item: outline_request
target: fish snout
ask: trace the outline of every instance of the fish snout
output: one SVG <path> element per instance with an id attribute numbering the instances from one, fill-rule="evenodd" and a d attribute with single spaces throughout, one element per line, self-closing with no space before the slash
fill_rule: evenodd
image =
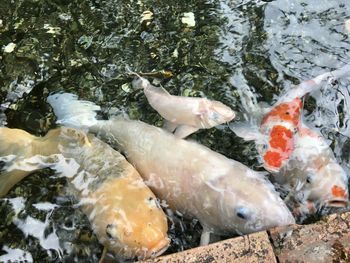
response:
<path id="1" fill-rule="evenodd" d="M 229 107 L 220 102 L 214 101 L 212 104 L 212 110 L 218 114 L 218 116 L 221 116 L 224 120 L 224 122 L 228 122 L 235 118 L 236 117 L 236 113 Z"/>
<path id="2" fill-rule="evenodd" d="M 166 230 L 164 233 L 163 229 L 159 229 L 155 227 L 150 224 L 142 229 L 140 233 L 140 235 L 141 247 L 137 254 L 138 259 L 146 259 L 158 256 L 165 252 L 168 247 L 169 247 L 170 241 L 166 234 Z"/>
<path id="3" fill-rule="evenodd" d="M 334 199 L 328 200 L 323 204 L 327 207 L 335 207 L 340 208 L 345 207 L 349 205 L 349 200 L 347 199 L 342 199 L 336 198 L 338 199 Z"/>
<path id="4" fill-rule="evenodd" d="M 348 191 L 347 187 L 343 187 L 335 184 L 331 187 L 331 193 L 325 196 L 321 205 L 321 206 L 326 207 L 335 207 L 339 208 L 348 206 L 349 204 L 349 198 Z"/>
<path id="5" fill-rule="evenodd" d="M 147 258 L 153 258 L 159 256 L 165 252 L 168 248 L 170 244 L 170 240 L 169 238 L 165 238 L 159 242 L 154 246 L 150 249 L 148 251 L 146 255 Z"/>

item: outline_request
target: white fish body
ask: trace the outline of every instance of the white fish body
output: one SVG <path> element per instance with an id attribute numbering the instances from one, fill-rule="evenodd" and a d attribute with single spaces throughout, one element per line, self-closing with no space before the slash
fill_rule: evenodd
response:
<path id="1" fill-rule="evenodd" d="M 235 112 L 229 107 L 218 101 L 213 101 L 205 98 L 177 96 L 169 94 L 166 90 L 160 87 L 153 87 L 148 80 L 139 76 L 138 79 L 133 80 L 133 86 L 137 88 L 142 88 L 149 103 L 162 117 L 168 121 L 168 130 L 172 132 L 176 129 L 175 134 L 178 138 L 183 138 L 200 129 L 208 129 L 221 124 L 232 120 L 235 116 Z"/>
<path id="2" fill-rule="evenodd" d="M 147 124 L 140 121 L 135 121 L 115 118 L 108 121 L 101 121 L 90 127 L 90 131 L 95 133 L 105 140 L 115 145 L 123 151 L 130 162 L 134 165 L 151 188 L 159 198 L 166 200 L 171 207 L 188 216 L 198 218 L 205 229 L 218 234 L 241 233 L 249 233 L 276 226 L 294 223 L 294 219 L 289 211 L 270 182 L 265 179 L 263 175 L 252 170 L 240 163 L 229 159 L 224 156 L 196 143 L 180 139 L 162 129 Z M 61 99 L 60 94 L 49 96 L 48 101 L 53 107 L 55 112 L 59 111 L 60 107 L 71 107 L 72 111 L 79 107 L 80 102 L 73 95 L 69 101 Z M 60 119 L 68 124 L 70 119 Z"/>

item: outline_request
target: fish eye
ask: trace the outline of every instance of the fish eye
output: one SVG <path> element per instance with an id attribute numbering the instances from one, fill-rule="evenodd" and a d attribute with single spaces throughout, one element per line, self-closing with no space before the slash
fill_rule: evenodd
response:
<path id="1" fill-rule="evenodd" d="M 313 181 L 313 175 L 312 174 L 308 174 L 306 178 L 306 183 L 311 184 Z"/>
<path id="2" fill-rule="evenodd" d="M 240 219 L 247 220 L 250 218 L 249 211 L 247 208 L 243 207 L 237 207 L 235 213 L 236 211 L 236 216 L 240 218 Z"/>

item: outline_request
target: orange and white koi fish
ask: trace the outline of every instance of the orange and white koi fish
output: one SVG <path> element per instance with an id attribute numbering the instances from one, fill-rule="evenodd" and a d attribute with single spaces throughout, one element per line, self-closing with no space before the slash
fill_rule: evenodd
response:
<path id="1" fill-rule="evenodd" d="M 277 226 L 290 224 L 294 223 L 294 219 L 290 212 L 269 181 L 265 179 L 263 174 L 254 171 L 239 162 L 232 160 L 197 143 L 180 139 L 160 128 L 155 127 L 139 121 L 126 120 L 122 118 L 116 118 L 105 121 L 95 119 L 97 105 L 87 101 L 79 101 L 75 95 L 65 93 L 48 96 L 48 100 L 61 124 L 75 126 L 84 126 L 123 151 L 130 162 L 134 165 L 141 175 L 158 197 L 166 201 L 172 209 L 176 210 L 188 217 L 198 219 L 204 228 L 201 244 L 207 244 L 209 232 L 228 235 L 234 233 L 245 234 Z"/>
<path id="2" fill-rule="evenodd" d="M 132 83 L 135 89 L 143 89 L 145 95 L 150 105 L 167 121 L 166 125 L 166 129 L 172 132 L 175 130 L 175 136 L 179 138 L 184 138 L 200 129 L 208 129 L 221 124 L 231 121 L 236 115 L 234 111 L 229 107 L 218 101 L 215 101 L 204 98 L 192 97 L 177 96 L 169 94 L 164 88 L 154 86 L 146 79 L 140 76 L 138 76 Z"/>
<path id="3" fill-rule="evenodd" d="M 296 190 L 296 200 L 300 200 L 309 207 L 309 210 L 316 211 L 318 207 L 345 207 L 348 203 L 348 177 L 345 171 L 337 162 L 332 151 L 329 146 L 321 135 L 303 124 L 298 130 L 295 140 L 294 149 L 289 162 L 281 170 L 277 179 L 282 185 L 288 177 L 289 184 Z M 304 182 L 303 184 L 299 182 Z"/>
<path id="4" fill-rule="evenodd" d="M 266 114 L 262 118 L 259 128 L 249 126 L 240 124 L 231 124 L 230 127 L 237 135 L 248 140 L 255 140 L 259 152 L 265 169 L 273 173 L 277 182 L 286 186 L 292 191 L 292 194 L 298 196 L 300 202 L 310 202 L 314 205 L 341 206 L 345 206 L 348 202 L 348 188 L 347 183 L 348 179 L 345 172 L 337 162 L 332 152 L 321 135 L 313 131 L 304 124 L 301 119 L 303 106 L 302 97 L 311 92 L 316 90 L 329 78 L 339 78 L 350 72 L 350 65 L 346 65 L 340 69 L 320 75 L 313 79 L 306 81 L 286 92 Z"/>
<path id="5" fill-rule="evenodd" d="M 167 249 L 169 242 L 167 235 L 167 219 L 164 213 L 157 203 L 155 196 L 145 184 L 137 171 L 127 162 L 123 156 L 108 145 L 95 137 L 74 129 L 62 127 L 51 131 L 44 137 L 35 137 L 22 130 L 0 127 L 0 156 L 5 165 L 0 175 L 0 196 L 4 196 L 15 184 L 35 170 L 49 167 L 61 172 L 63 176 L 67 177 L 69 183 L 79 201 L 84 212 L 90 220 L 92 227 L 100 242 L 109 250 L 115 253 L 117 257 L 128 259 L 138 258 L 143 259 L 154 257 L 161 254 Z"/>

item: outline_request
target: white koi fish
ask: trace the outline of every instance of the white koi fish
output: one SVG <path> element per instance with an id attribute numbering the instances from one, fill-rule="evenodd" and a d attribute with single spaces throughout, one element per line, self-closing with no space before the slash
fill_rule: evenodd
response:
<path id="1" fill-rule="evenodd" d="M 312 211 L 316 211 L 315 207 L 330 206 L 344 206 L 348 204 L 348 179 L 345 172 L 337 162 L 332 152 L 322 136 L 309 128 L 301 121 L 303 104 L 302 97 L 311 92 L 320 88 L 324 82 L 330 78 L 339 78 L 350 72 L 350 65 L 346 65 L 340 69 L 320 75 L 313 79 L 303 82 L 297 86 L 292 88 L 279 98 L 277 102 L 267 112 L 261 119 L 260 123 L 260 127 L 249 127 L 249 125 L 235 123 L 230 125 L 231 129 L 239 136 L 248 140 L 255 140 L 259 152 L 265 169 L 272 173 L 276 181 L 284 186 L 295 196 L 300 203 L 307 203 L 310 208 L 313 207 Z"/>
<path id="2" fill-rule="evenodd" d="M 175 129 L 175 136 L 179 138 L 184 138 L 200 129 L 208 129 L 221 124 L 231 121 L 236 115 L 234 111 L 229 107 L 218 101 L 213 101 L 205 98 L 176 96 L 170 94 L 163 88 L 154 86 L 146 79 L 140 76 L 138 76 L 132 83 L 135 89 L 142 89 L 149 103 L 167 122 L 165 126 L 168 131 L 173 132 Z"/>
<path id="3" fill-rule="evenodd" d="M 125 154 L 128 160 L 133 164 L 150 187 L 158 197 L 166 201 L 173 210 L 177 210 L 189 218 L 198 218 L 204 229 L 200 244 L 207 244 L 209 232 L 227 235 L 234 233 L 244 234 L 262 230 L 276 226 L 285 225 L 294 223 L 294 218 L 269 181 L 265 179 L 263 174 L 254 171 L 239 162 L 229 159 L 224 156 L 196 143 L 177 138 L 172 134 L 158 128 L 139 121 L 126 120 L 122 118 L 117 118 L 105 121 L 95 119 L 97 106 L 87 101 L 79 101 L 75 95 L 65 93 L 52 95 L 47 98 L 58 119 L 58 123 L 71 126 L 84 126 L 105 140 L 121 149 Z"/>
<path id="4" fill-rule="evenodd" d="M 144 259 L 160 255 L 167 249 L 169 242 L 167 235 L 167 219 L 163 211 L 156 202 L 156 197 L 145 184 L 137 171 L 127 162 L 123 156 L 108 145 L 95 137 L 74 129 L 62 127 L 51 131 L 44 137 L 35 137 L 22 130 L 0 127 L 0 159 L 6 164 L 0 174 L 0 197 L 4 196 L 15 184 L 34 171 L 48 166 L 60 172 L 66 177 L 80 203 L 83 210 L 90 220 L 93 229 L 101 244 L 120 258 L 129 259 L 137 258 Z M 67 158 L 73 158 L 75 164 L 69 163 Z"/>

